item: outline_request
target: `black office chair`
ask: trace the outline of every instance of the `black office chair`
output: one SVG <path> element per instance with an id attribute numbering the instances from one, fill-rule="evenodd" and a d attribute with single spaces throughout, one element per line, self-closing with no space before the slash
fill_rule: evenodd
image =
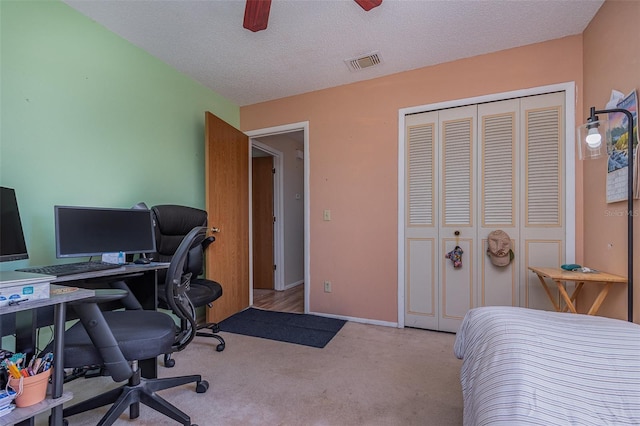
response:
<path id="1" fill-rule="evenodd" d="M 192 426 L 189 416 L 156 394 L 157 391 L 195 382 L 197 393 L 205 393 L 209 384 L 198 375 L 148 379 L 142 378 L 138 366 L 138 360 L 150 359 L 182 349 L 193 339 L 195 327 L 194 309 L 185 293 L 192 274 L 184 272 L 188 252 L 195 245 L 199 245 L 206 234 L 204 228 L 195 228 L 182 239 L 167 271 L 164 287 L 166 300 L 174 313 L 192 325 L 190 334 L 176 336 L 175 323 L 171 316 L 159 311 L 139 310 L 101 311 L 97 304 L 127 295 L 125 290 L 98 290 L 94 298 L 71 303 L 72 308 L 80 320 L 65 332 L 64 351 L 64 367 L 74 369 L 93 365 L 103 366 L 116 383 L 128 379 L 128 383 L 115 389 L 64 409 L 63 416 L 67 417 L 106 405 L 113 404 L 97 425 L 112 425 L 129 406 L 129 417 L 133 419 L 139 417 L 139 402 L 144 404 L 183 424 Z"/>
<path id="2" fill-rule="evenodd" d="M 207 211 L 186 206 L 174 205 L 158 205 L 151 208 L 155 228 L 156 242 L 156 253 L 148 254 L 154 261 L 165 262 L 171 261 L 181 239 L 194 227 L 207 227 Z M 211 307 L 213 302 L 223 295 L 222 287 L 218 282 L 200 277 L 203 272 L 204 256 L 204 251 L 216 239 L 211 236 L 203 239 L 202 244 L 193 248 L 189 253 L 185 271 L 192 274 L 190 287 L 187 291 L 188 297 L 196 308 L 206 306 Z M 197 330 L 207 329 L 207 331 L 197 331 L 196 336 L 211 337 L 218 340 L 216 348 L 218 352 L 225 350 L 225 340 L 219 334 L 219 326 L 215 323 L 205 323 L 196 325 Z M 159 290 L 159 307 L 168 308 L 167 300 L 162 296 L 163 292 Z M 165 357 L 165 366 L 172 368 L 174 361 L 168 353 Z M 182 322 L 180 328 L 184 330 L 190 324 Z"/>

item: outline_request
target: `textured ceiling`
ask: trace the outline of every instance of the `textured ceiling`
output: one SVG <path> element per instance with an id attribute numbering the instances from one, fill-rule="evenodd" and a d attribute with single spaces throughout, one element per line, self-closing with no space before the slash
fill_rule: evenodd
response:
<path id="1" fill-rule="evenodd" d="M 254 33 L 242 28 L 245 0 L 64 0 L 68 5 L 238 105 L 242 106 L 368 79 L 463 58 L 581 33 L 602 4 L 601 0 L 384 0 L 382 5 L 366 12 L 352 0 L 273 0 L 267 30 Z M 379 51 L 382 64 L 355 72 L 350 70 L 344 60 Z"/>

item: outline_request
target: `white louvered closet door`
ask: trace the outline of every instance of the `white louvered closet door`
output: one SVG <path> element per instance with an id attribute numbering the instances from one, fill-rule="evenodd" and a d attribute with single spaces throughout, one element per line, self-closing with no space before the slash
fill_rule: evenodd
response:
<path id="1" fill-rule="evenodd" d="M 565 195 L 564 168 L 565 161 L 563 153 L 564 139 L 564 93 L 554 93 L 521 99 L 520 107 L 523 124 L 521 130 L 521 138 L 524 142 L 522 151 L 520 155 L 523 169 L 519 185 L 520 191 L 523 195 L 520 201 L 521 217 L 521 240 L 518 248 L 524 261 L 520 262 L 520 280 L 521 284 L 520 301 L 521 306 L 547 310 L 554 310 L 536 275 L 528 270 L 528 266 L 547 266 L 558 267 L 564 263 L 564 257 L 566 241 Z M 556 290 L 553 294 L 558 302 L 559 298 Z"/>
<path id="2" fill-rule="evenodd" d="M 405 326 L 456 332 L 467 310 L 476 306 L 507 305 L 553 309 L 535 275 L 526 273 L 529 265 L 560 265 L 565 243 L 562 166 L 564 93 L 558 93 L 415 114 L 406 117 L 405 252 Z M 510 234 L 515 255 L 514 261 L 506 267 L 494 267 L 486 254 L 488 233 L 499 228 Z M 458 245 L 462 250 L 462 266 L 457 268 L 445 255 Z"/>
<path id="3" fill-rule="evenodd" d="M 504 267 L 494 267 L 486 253 L 489 233 L 495 230 L 503 230 L 510 236 L 514 250 L 520 258 L 520 253 L 515 248 L 519 240 L 518 202 L 520 192 L 517 186 L 520 173 L 517 139 L 520 119 L 518 98 L 504 101 L 482 104 L 478 106 L 480 141 L 480 170 L 478 247 L 479 255 L 478 306 L 519 306 L 519 262 L 513 262 Z"/>
<path id="4" fill-rule="evenodd" d="M 440 183 L 439 246 L 438 262 L 440 273 L 440 314 L 438 330 L 447 331 L 456 331 L 467 311 L 476 305 L 477 255 L 476 209 L 477 141 L 476 123 L 477 107 L 473 105 L 439 111 L 440 145 Z M 445 257 L 447 253 L 453 251 L 457 246 L 462 250 L 461 267 L 455 267 L 453 261 Z"/>
<path id="5" fill-rule="evenodd" d="M 406 202 L 405 233 L 405 326 L 438 330 L 440 313 L 439 300 L 438 218 L 437 211 L 439 192 L 438 158 L 439 154 L 438 143 L 439 137 L 437 112 L 430 112 L 406 117 L 406 160 L 405 198 Z"/>

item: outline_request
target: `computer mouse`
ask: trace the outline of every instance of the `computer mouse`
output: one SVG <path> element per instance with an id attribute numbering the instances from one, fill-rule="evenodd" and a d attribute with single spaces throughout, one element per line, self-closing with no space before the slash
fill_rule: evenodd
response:
<path id="1" fill-rule="evenodd" d="M 136 259 L 134 262 L 134 264 L 142 264 L 144 265 L 149 264 L 151 263 L 151 259 L 147 258 L 144 258 L 143 257 Z"/>

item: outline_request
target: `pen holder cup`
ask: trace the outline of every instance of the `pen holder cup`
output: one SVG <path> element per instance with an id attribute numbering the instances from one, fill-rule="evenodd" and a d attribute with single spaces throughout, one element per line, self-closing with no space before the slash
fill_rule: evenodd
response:
<path id="1" fill-rule="evenodd" d="M 48 381 L 52 371 L 52 368 L 46 371 L 33 376 L 25 377 L 18 379 L 11 377 L 9 380 L 9 385 L 18 395 L 14 400 L 16 407 L 27 407 L 43 401 L 46 396 Z M 22 390 L 20 391 L 20 386 L 22 386 Z M 20 383 L 22 380 L 22 385 Z"/>

